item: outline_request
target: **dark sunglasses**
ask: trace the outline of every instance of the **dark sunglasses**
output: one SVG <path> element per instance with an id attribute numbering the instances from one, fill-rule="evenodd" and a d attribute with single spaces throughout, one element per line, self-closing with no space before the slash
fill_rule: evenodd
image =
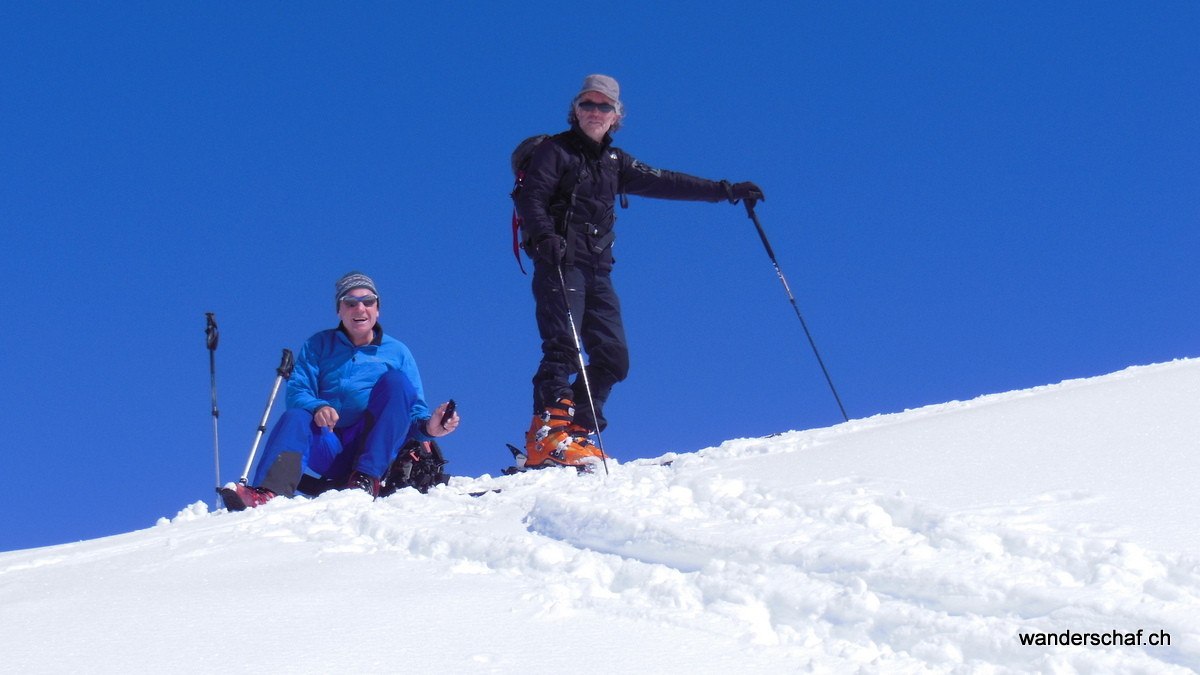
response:
<path id="1" fill-rule="evenodd" d="M 378 295 L 372 295 L 356 296 L 345 295 L 340 298 L 341 304 L 347 308 L 352 308 L 361 303 L 367 307 L 374 307 L 378 301 Z"/>
<path id="2" fill-rule="evenodd" d="M 599 111 L 605 113 L 610 113 L 615 111 L 616 109 L 614 105 L 606 103 L 599 103 L 587 100 L 584 100 L 577 103 L 578 107 L 584 110 L 591 111 Z"/>

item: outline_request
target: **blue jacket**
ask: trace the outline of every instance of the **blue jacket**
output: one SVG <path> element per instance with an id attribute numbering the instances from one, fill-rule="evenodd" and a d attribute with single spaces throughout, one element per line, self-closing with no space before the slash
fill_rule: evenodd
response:
<path id="1" fill-rule="evenodd" d="M 299 352 L 292 375 L 287 386 L 287 408 L 301 408 L 313 413 L 325 405 L 332 406 L 339 414 L 338 428 L 348 427 L 358 421 L 367 407 L 372 389 L 382 375 L 391 370 L 402 370 L 412 383 L 417 395 L 417 402 L 411 410 L 412 436 L 422 440 L 430 440 L 424 429 L 424 422 L 431 414 L 425 401 L 422 383 L 416 363 L 409 349 L 401 342 L 383 333 L 382 328 L 377 323 L 373 343 L 360 347 L 355 347 L 340 328 L 322 330 L 308 339 Z"/>

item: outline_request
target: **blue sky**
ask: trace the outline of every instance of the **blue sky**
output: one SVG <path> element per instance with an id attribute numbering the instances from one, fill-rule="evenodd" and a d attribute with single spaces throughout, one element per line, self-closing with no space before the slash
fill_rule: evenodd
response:
<path id="1" fill-rule="evenodd" d="M 529 422 L 529 384 L 538 356 L 532 297 L 510 251 L 509 152 L 526 135 L 563 129 L 568 101 L 586 73 L 605 72 L 620 80 L 628 115 L 616 143 L 648 164 L 716 179 L 755 180 L 768 194 L 758 213 L 849 414 L 859 418 L 1200 354 L 1196 255 L 1200 248 L 1199 6 L 1192 2 L 606 3 L 600 12 L 562 3 L 413 3 L 59 2 L 0 5 L 0 192 L 7 324 L 0 337 L 9 485 L 0 495 L 0 551 L 59 543 L 143 528 L 197 500 L 212 502 L 215 477 L 205 312 L 215 312 L 222 336 L 216 358 L 222 481 L 240 476 L 283 349 L 336 322 L 331 283 L 346 270 L 362 269 L 379 282 L 384 328 L 413 348 L 432 400 L 458 399 L 464 426 L 443 444 L 454 474 L 497 473 Z M 760 241 L 742 207 L 635 199 L 619 216 L 616 276 L 632 348 L 632 376 L 612 394 L 605 444 L 620 460 L 701 449 L 728 439 L 838 424 L 840 414 Z"/>

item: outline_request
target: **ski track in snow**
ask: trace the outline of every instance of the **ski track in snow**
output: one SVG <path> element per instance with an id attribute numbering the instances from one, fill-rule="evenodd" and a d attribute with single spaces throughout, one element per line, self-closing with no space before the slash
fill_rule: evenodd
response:
<path id="1" fill-rule="evenodd" d="M 970 505 L 946 504 L 899 489 L 892 477 L 845 475 L 832 479 L 785 478 L 809 475 L 809 457 L 838 440 L 935 422 L 941 417 L 1030 397 L 1072 395 L 1067 384 L 859 421 L 827 429 L 732 441 L 697 453 L 668 456 L 669 466 L 646 460 L 610 464 L 611 473 L 576 476 L 573 471 L 546 470 L 505 477 L 460 478 L 423 496 L 409 489 L 373 503 L 363 494 L 337 493 L 315 499 L 279 500 L 246 513 L 210 513 L 202 502 L 142 533 L 0 556 L 0 600 L 21 599 L 7 580 L 52 568 L 84 564 L 99 569 L 153 549 L 158 557 L 150 564 L 168 567 L 181 558 L 202 557 L 213 542 L 296 549 L 325 564 L 379 554 L 433 565 L 451 578 L 494 577 L 519 594 L 521 604 L 536 616 L 563 620 L 584 611 L 617 620 L 647 621 L 728 640 L 780 664 L 780 672 L 878 670 L 957 672 L 1189 672 L 1200 669 L 1200 558 L 1190 553 L 1160 552 L 1114 535 L 1105 523 L 1071 522 L 1055 514 L 1099 499 L 1089 489 L 1062 489 Z M 1018 643 L 1019 632 L 1131 632 L 1169 632 L 1172 646 L 1029 647 Z M 466 492 L 503 488 L 474 498 Z"/>
<path id="2" fill-rule="evenodd" d="M 1135 546 L 1021 527 L 1020 519 L 1002 512 L 944 513 L 900 495 L 879 494 L 866 485 L 847 482 L 802 487 L 789 494 L 764 494 L 742 480 L 727 480 L 703 471 L 693 478 L 688 471 L 677 477 L 635 481 L 615 488 L 618 497 L 600 509 L 586 496 L 566 494 L 538 497 L 529 517 L 531 530 L 579 547 L 659 568 L 654 577 L 669 581 L 664 593 L 637 592 L 637 600 L 669 615 L 674 609 L 711 612 L 726 617 L 741 634 L 757 644 L 804 647 L 864 663 L 895 661 L 906 666 L 950 667 L 1002 663 L 1021 669 L 1099 668 L 1115 655 L 1150 668 L 1177 654 L 1131 655 L 1127 650 L 1046 656 L 1014 644 L 1017 631 L 1052 630 L 1062 625 L 1121 628 L 1155 626 L 1182 636 L 1194 630 L 1198 582 L 1195 562 L 1151 555 Z M 655 493 L 665 493 L 670 499 L 648 500 Z"/>
<path id="3" fill-rule="evenodd" d="M 788 663 L 953 668 L 1002 663 L 1017 670 L 1096 670 L 1114 666 L 1158 670 L 1167 666 L 1200 667 L 1193 636 L 1200 599 L 1200 568 L 1194 559 L 1153 554 L 1133 544 L 1046 529 L 1035 516 L 1040 504 L 951 514 L 899 494 L 880 494 L 867 482 L 845 480 L 765 494 L 750 481 L 721 477 L 720 462 L 684 455 L 671 467 L 620 465 L 608 479 L 553 470 L 496 482 L 505 492 L 472 498 L 457 492 L 480 487 L 470 482 L 428 495 L 404 494 L 369 509 L 347 509 L 339 500 L 318 500 L 303 507 L 317 511 L 304 520 L 272 518 L 265 509 L 243 531 L 283 542 L 318 542 L 326 553 L 373 553 L 388 550 L 447 562 L 460 571 L 485 571 L 514 576 L 530 587 L 525 596 L 553 617 L 581 606 L 695 628 L 733 635 L 752 645 L 779 647 Z M 1018 631 L 1061 631 L 1064 624 L 1095 632 L 1160 629 L 1189 641 L 1174 648 L 1135 650 L 1122 646 L 1051 654 L 1017 644 Z M 741 448 L 755 456 L 754 442 Z"/>

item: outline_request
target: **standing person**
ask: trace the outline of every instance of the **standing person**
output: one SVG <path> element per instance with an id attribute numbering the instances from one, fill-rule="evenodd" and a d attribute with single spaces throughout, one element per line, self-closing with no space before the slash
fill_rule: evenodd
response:
<path id="1" fill-rule="evenodd" d="M 314 334 L 302 347 L 287 386 L 287 409 L 273 429 L 256 470 L 253 487 L 240 484 L 220 490 L 227 508 L 232 511 L 258 506 L 279 495 L 294 497 L 306 472 L 322 477 L 319 485 L 363 490 L 378 497 L 381 478 L 386 474 L 401 447 L 410 439 L 425 441 L 451 433 L 460 424 L 457 413 L 441 423 L 449 403 L 440 405 L 431 415 L 426 404 L 421 379 L 411 352 L 403 343 L 384 333 L 378 321 L 381 301 L 373 279 L 360 272 L 350 272 L 335 282 L 335 303 L 340 325 Z"/>
<path id="2" fill-rule="evenodd" d="M 629 194 L 663 199 L 720 202 L 763 198 L 763 192 L 754 183 L 717 181 L 650 167 L 613 145 L 611 134 L 619 128 L 625 114 L 617 81 L 608 75 L 588 75 L 568 111 L 569 129 L 547 139 L 535 149 L 525 170 L 522 186 L 515 200 L 522 221 L 522 246 L 534 262 L 532 285 L 536 306 L 536 319 L 542 343 L 542 358 L 533 380 L 533 419 L 525 438 L 526 467 L 547 464 L 582 465 L 601 457 L 603 453 L 587 439 L 591 433 L 607 427 L 603 409 L 613 386 L 627 376 L 629 361 L 619 302 L 611 278 L 615 196 Z M 579 373 L 579 356 L 569 320 L 573 318 L 587 356 L 586 379 Z"/>

